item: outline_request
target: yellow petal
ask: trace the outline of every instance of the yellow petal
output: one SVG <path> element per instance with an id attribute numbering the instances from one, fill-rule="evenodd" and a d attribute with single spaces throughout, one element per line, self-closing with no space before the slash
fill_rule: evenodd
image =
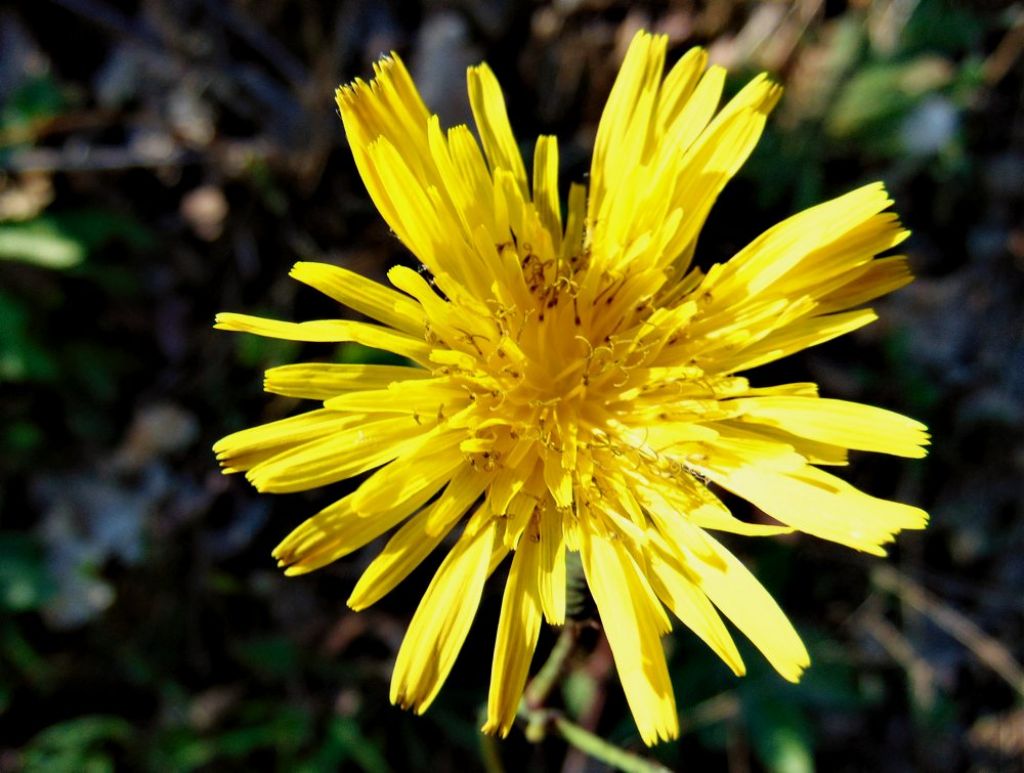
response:
<path id="1" fill-rule="evenodd" d="M 292 397 L 317 400 L 327 400 L 343 392 L 385 388 L 394 382 L 430 378 L 431 372 L 421 368 L 385 365 L 336 363 L 301 363 L 275 367 L 267 370 L 264 377 L 264 388 L 267 392 Z"/>
<path id="2" fill-rule="evenodd" d="M 452 667 L 468 632 L 479 603 L 483 586 L 489 571 L 498 525 L 489 518 L 483 527 L 473 532 L 468 529 L 452 549 L 439 568 L 417 608 L 397 656 L 391 683 L 391 702 L 422 714 L 435 698 Z"/>
<path id="3" fill-rule="evenodd" d="M 648 565 L 652 587 L 663 603 L 678 617 L 680 621 L 695 633 L 739 676 L 745 675 L 745 666 L 732 638 L 714 607 L 708 600 L 695 577 L 675 557 L 675 553 L 660 537 L 651 542 Z"/>
<path id="4" fill-rule="evenodd" d="M 563 508 L 572 507 L 573 493 L 572 486 L 573 480 L 572 471 L 562 468 L 561 457 L 553 453 L 548 453 L 544 458 L 544 478 L 550 493 L 555 502 L 557 507 Z"/>
<path id="5" fill-rule="evenodd" d="M 221 313 L 216 316 L 215 328 L 225 330 L 250 333 L 272 338 L 308 342 L 355 342 L 374 348 L 384 349 L 410 358 L 421 364 L 428 365 L 430 348 L 425 341 L 385 327 L 347 320 L 321 320 L 298 323 L 281 321 L 234 313 Z"/>
<path id="6" fill-rule="evenodd" d="M 707 64 L 708 55 L 706 51 L 698 46 L 688 50 L 672 67 L 662 83 L 657 112 L 657 127 L 664 136 L 665 131 L 671 135 L 669 127 L 675 123 L 681 123 L 680 118 L 691 118 L 695 116 L 687 116 L 684 111 L 692 104 L 695 91 Z M 710 118 L 718 101 L 717 96 L 707 111 L 707 119 L 703 123 L 691 120 L 687 122 L 698 124 L 695 132 L 699 132 Z M 662 142 L 672 142 L 672 139 L 663 139 Z"/>
<path id="7" fill-rule="evenodd" d="M 682 254 L 687 257 L 692 250 L 697 236 L 715 200 L 724 187 L 746 161 L 761 135 L 767 116 L 778 100 L 782 89 L 762 76 L 749 83 L 718 115 L 691 148 L 679 173 L 679 185 L 673 195 L 673 203 L 686 214 L 667 251 L 667 256 Z"/>
<path id="8" fill-rule="evenodd" d="M 408 521 L 389 541 L 383 550 L 370 564 L 361 576 L 347 602 L 350 608 L 359 611 L 371 605 L 388 593 L 396 586 L 432 552 L 480 495 L 489 477 L 467 467 L 459 471 L 435 503 Z"/>
<path id="9" fill-rule="evenodd" d="M 280 567 L 286 567 L 285 573 L 290 576 L 308 573 L 360 548 L 389 530 L 423 506 L 448 480 L 442 478 L 422 487 L 415 495 L 392 507 L 376 512 L 372 518 L 362 517 L 354 512 L 351 505 L 353 495 L 349 495 L 305 521 L 277 546 L 273 553 Z"/>
<path id="10" fill-rule="evenodd" d="M 536 463 L 535 459 L 529 458 L 514 467 L 511 462 L 506 459 L 505 466 L 500 469 L 488 489 L 487 495 L 490 511 L 496 515 L 501 516 L 506 515 L 512 498 L 523 488 Z"/>
<path id="11" fill-rule="evenodd" d="M 367 154 L 391 204 L 393 221 L 390 223 L 398 236 L 415 255 L 436 274 L 445 270 L 444 255 L 439 252 L 446 241 L 444 225 L 449 225 L 440 215 L 422 179 L 417 177 L 408 164 L 407 160 L 392 143 L 385 138 L 380 138 L 367 147 Z"/>
<path id="12" fill-rule="evenodd" d="M 555 252 L 559 251 L 562 232 L 559 191 L 558 186 L 558 147 L 556 137 L 544 135 L 536 141 L 533 169 L 533 200 L 541 222 L 548 231 L 551 236 Z"/>
<path id="13" fill-rule="evenodd" d="M 569 191 L 566 224 L 564 237 L 562 241 L 560 259 L 564 262 L 570 262 L 578 259 L 583 246 L 584 228 L 586 220 L 586 205 L 587 199 L 585 186 L 575 183 L 571 183 Z"/>
<path id="14" fill-rule="evenodd" d="M 356 426 L 308 442 L 278 454 L 252 467 L 246 474 L 247 479 L 261 492 L 287 493 L 305 490 L 345 479 L 379 466 L 400 455 L 408 449 L 418 447 L 429 430 L 413 421 L 409 416 L 375 421 L 365 421 Z"/>
<path id="15" fill-rule="evenodd" d="M 467 463 L 457 448 L 462 438 L 462 432 L 448 430 L 432 433 L 426 437 L 421 445 L 384 467 L 362 483 L 354 494 L 352 506 L 355 512 L 371 517 L 376 511 L 392 507 L 416 495 L 419 490 L 430 485 L 437 480 L 450 478 L 455 471 Z"/>
<path id="16" fill-rule="evenodd" d="M 664 536 L 670 544 L 685 546 L 690 550 L 698 554 L 706 561 L 714 561 L 716 555 L 711 547 L 706 534 L 702 529 L 698 528 L 685 516 L 692 510 L 700 507 L 702 503 L 690 491 L 674 489 L 665 483 L 644 488 L 642 502 L 645 510 L 658 532 Z"/>
<path id="17" fill-rule="evenodd" d="M 520 190 L 526 193 L 526 174 L 521 155 L 511 129 L 500 84 L 486 63 L 467 69 L 467 84 L 472 112 L 493 175 L 496 169 L 504 169 L 511 173 Z"/>
<path id="18" fill-rule="evenodd" d="M 708 468 L 701 469 L 711 479 L 757 506 L 773 518 L 809 534 L 877 555 L 886 554 L 882 546 L 892 541 L 895 534 L 904 529 L 921 529 L 927 524 L 927 514 L 918 508 L 870 496 L 829 474 L 809 465 L 796 471 L 780 472 L 752 465 L 724 472 Z"/>
<path id="19" fill-rule="evenodd" d="M 848 452 L 847 448 L 813 440 L 794 434 L 783 429 L 765 424 L 755 424 L 751 422 L 727 421 L 720 424 L 716 422 L 716 426 L 726 425 L 732 433 L 740 429 L 789 446 L 798 454 L 804 457 L 808 463 L 816 465 L 844 466 L 848 465 Z"/>
<path id="20" fill-rule="evenodd" d="M 700 588 L 708 597 L 751 641 L 764 655 L 781 676 L 791 682 L 798 681 L 802 673 L 810 664 L 809 656 L 797 632 L 772 597 L 737 558 L 709 536 L 709 540 L 716 550 L 718 561 L 709 564 L 694 555 L 685 565 L 696 577 Z"/>
<path id="21" fill-rule="evenodd" d="M 797 435 L 824 443 L 853 449 L 885 453 L 914 458 L 924 458 L 928 437 L 925 426 L 902 415 L 876 407 L 841 400 L 792 396 L 746 398 L 730 401 L 727 405 L 737 410 L 744 421 L 767 424 Z"/>
<path id="22" fill-rule="evenodd" d="M 692 524 L 701 528 L 727 532 L 745 536 L 774 536 L 793 532 L 793 528 L 780 524 L 752 523 L 742 521 L 736 518 L 729 510 L 711 491 L 701 485 L 694 487 L 691 493 L 697 495 L 692 505 L 681 512 Z"/>
<path id="23" fill-rule="evenodd" d="M 469 236 L 478 223 L 490 223 L 490 216 L 485 205 L 490 193 L 490 178 L 475 140 L 465 126 L 452 127 L 447 133 L 441 128 L 438 116 L 432 116 L 428 125 L 428 138 L 433 159 L 441 179 L 446 183 L 443 192 L 450 200 L 453 212 L 462 225 L 464 237 Z"/>
<path id="24" fill-rule="evenodd" d="M 566 598 L 566 549 L 562 523 L 562 514 L 555 508 L 548 505 L 542 509 L 538 532 L 540 552 L 539 574 L 538 578 L 539 596 L 545 619 L 551 625 L 562 625 L 565 620 Z M 519 543 L 521 545 L 531 540 L 523 538 Z"/>
<path id="25" fill-rule="evenodd" d="M 820 313 L 827 313 L 855 307 L 905 286 L 913 280 L 906 256 L 892 256 L 871 261 L 866 270 L 850 282 L 835 290 L 818 298 Z"/>
<path id="26" fill-rule="evenodd" d="M 610 539 L 583 527 L 582 532 L 581 557 L 588 586 L 591 590 L 601 616 L 602 624 L 610 645 L 619 677 L 636 724 L 645 743 L 651 745 L 661 740 L 670 740 L 678 736 L 678 720 L 672 688 L 662 647 L 658 623 L 647 606 L 648 591 L 639 587 L 646 582 L 619 540 Z"/>
<path id="27" fill-rule="evenodd" d="M 504 543 L 510 549 L 517 545 L 539 507 L 537 497 L 525 492 L 514 495 L 508 504 L 506 511 Z"/>
<path id="28" fill-rule="evenodd" d="M 403 156 L 416 179 L 424 181 L 424 187 L 438 181 L 431 157 L 427 136 L 428 112 L 400 58 L 393 53 L 375 64 L 375 78 L 368 84 L 358 79 L 352 84 L 338 89 L 336 99 L 357 168 L 374 202 L 387 222 L 398 232 L 396 210 L 369 151 L 370 146 L 377 140 L 383 138 Z"/>
<path id="29" fill-rule="evenodd" d="M 504 592 L 493 658 L 486 722 L 482 728 L 483 732 L 506 736 L 515 718 L 539 635 L 541 620 L 541 604 L 538 592 L 538 582 L 542 577 L 540 544 L 528 539 L 523 539 L 516 550 Z"/>
<path id="30" fill-rule="evenodd" d="M 470 403 L 469 394 L 466 389 L 447 378 L 434 378 L 394 382 L 384 389 L 371 389 L 347 392 L 325 401 L 325 407 L 339 411 L 374 413 L 395 413 L 410 414 L 433 420 L 438 416 L 451 416 Z"/>
<path id="31" fill-rule="evenodd" d="M 322 409 L 305 412 L 296 416 L 245 429 L 231 434 L 218 441 L 213 448 L 225 473 L 244 471 L 286 450 L 316 439 L 356 426 L 366 420 L 364 415 L 350 415 Z"/>
<path id="32" fill-rule="evenodd" d="M 869 324 L 879 318 L 871 309 L 865 309 L 800 320 L 786 328 L 765 336 L 757 343 L 740 349 L 735 355 L 716 358 L 715 365 L 722 372 L 730 373 L 749 369 L 778 360 L 795 352 L 821 344 Z"/>
<path id="33" fill-rule="evenodd" d="M 316 289 L 341 303 L 389 326 L 418 337 L 422 336 L 424 331 L 422 310 L 410 299 L 353 271 L 331 264 L 312 262 L 298 262 L 293 267 L 289 276 Z"/>
<path id="34" fill-rule="evenodd" d="M 340 87 L 336 95 L 339 109 L 344 122 L 350 146 L 355 153 L 377 138 L 385 136 L 402 149 L 406 156 L 418 166 L 421 173 L 427 172 L 427 159 L 425 129 L 429 114 L 401 58 L 393 52 L 374 63 L 375 76 L 369 85 L 358 78 L 352 85 Z"/>
<path id="35" fill-rule="evenodd" d="M 805 260 L 809 263 L 816 250 L 841 248 L 844 236 L 892 203 L 881 183 L 873 183 L 792 216 L 766 231 L 725 264 L 717 280 L 709 288 L 714 296 L 714 303 L 726 306 L 742 294 L 752 295 L 764 291 Z M 885 249 L 897 240 L 901 229 L 891 223 L 891 235 L 878 247 Z M 879 249 L 851 256 L 862 261 L 869 258 Z"/>
<path id="36" fill-rule="evenodd" d="M 599 122 L 591 166 L 592 189 L 587 219 L 592 223 L 599 222 L 598 214 L 604 206 L 604 197 L 607 191 L 614 191 L 620 183 L 623 172 L 630 171 L 628 165 L 619 161 L 618 154 L 622 151 L 631 125 L 643 122 L 634 117 L 637 107 L 644 95 L 656 92 L 661 80 L 668 37 L 639 31 L 632 39 L 619 70 Z M 647 127 L 643 126 L 643 132 L 635 134 L 641 149 L 647 140 Z"/>

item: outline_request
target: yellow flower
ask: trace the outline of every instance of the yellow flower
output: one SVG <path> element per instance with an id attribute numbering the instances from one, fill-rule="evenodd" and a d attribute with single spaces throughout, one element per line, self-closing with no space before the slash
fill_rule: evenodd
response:
<path id="1" fill-rule="evenodd" d="M 373 471 L 353 492 L 300 525 L 273 553 L 288 575 L 312 572 L 399 526 L 358 582 L 347 604 L 361 610 L 388 593 L 461 523 L 461 532 L 423 596 L 398 654 L 391 689 L 391 701 L 423 713 L 435 698 L 469 630 L 486 578 L 512 553 L 498 627 L 485 731 L 506 734 L 514 719 L 543 620 L 557 627 L 565 622 L 566 552 L 578 550 L 635 722 L 648 745 L 678 735 L 677 711 L 660 638 L 672 628 L 666 608 L 710 646 L 739 675 L 745 668 L 720 612 L 748 636 L 783 677 L 795 682 L 810 662 L 803 643 L 774 600 L 711 531 L 753 536 L 799 531 L 878 555 L 899 530 L 924 528 L 928 515 L 917 508 L 868 496 L 820 467 L 845 465 L 849 448 L 920 458 L 929 439 L 922 424 L 883 409 L 819 396 L 811 382 L 755 387 L 737 374 L 856 329 L 877 318 L 861 305 L 911 281 L 904 256 L 874 258 L 906 238 L 882 184 L 872 184 L 788 218 L 706 273 L 690 265 L 699 231 L 718 193 L 750 154 L 781 89 L 761 75 L 718 111 L 725 73 L 693 48 L 663 76 L 667 39 L 640 32 L 631 44 L 598 128 L 588 190 L 574 183 L 562 215 L 556 138 L 539 137 L 529 178 L 508 120 L 500 86 L 486 64 L 468 70 L 468 93 L 483 151 L 466 125 L 444 130 L 426 108 L 401 60 L 393 54 L 376 64 L 374 79 L 339 88 L 338 104 L 358 170 L 386 222 L 430 273 L 397 266 L 388 272 L 392 290 L 335 265 L 295 264 L 292 276 L 381 324 L 339 319 L 289 323 L 224 312 L 217 317 L 218 328 L 306 342 L 357 342 L 411 359 L 410 366 L 305 363 L 268 370 L 266 391 L 323 402 L 307 413 L 229 435 L 214 447 L 226 472 L 243 471 L 258 491 L 294 493 Z M 770 526 L 737 520 L 707 486 L 710 482 L 745 499 L 779 522 Z"/>

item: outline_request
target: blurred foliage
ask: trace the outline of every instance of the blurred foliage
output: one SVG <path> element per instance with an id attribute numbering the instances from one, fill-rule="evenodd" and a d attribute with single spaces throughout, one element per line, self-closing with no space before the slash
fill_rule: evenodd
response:
<path id="1" fill-rule="evenodd" d="M 37 540 L 26 534 L 4 534 L 0 540 L 0 607 L 9 613 L 27 611 L 38 609 L 51 596 L 54 589 L 53 579 L 49 574 L 43 558 L 43 551 Z"/>
<path id="2" fill-rule="evenodd" d="M 378 52 L 395 48 L 406 56 L 429 104 L 451 123 L 468 115 L 461 70 L 484 57 L 500 74 L 524 148 L 541 131 L 559 134 L 565 181 L 583 179 L 594 129 L 625 42 L 639 25 L 669 33 L 674 54 L 699 42 L 742 83 L 743 75 L 768 69 L 787 89 L 753 157 L 722 197 L 702 236 L 698 260 L 720 261 L 781 217 L 872 179 L 885 179 L 914 237 L 905 247 L 922 278 L 880 306 L 881 323 L 794 362 L 769 367 L 760 379 L 817 380 L 825 393 L 903 410 L 933 426 L 935 450 L 926 464 L 856 459 L 847 476 L 877 494 L 918 502 L 935 514 L 930 531 L 901 538 L 891 561 L 941 600 L 941 615 L 925 614 L 868 577 L 873 562 L 806 539 L 740 543 L 750 563 L 805 635 L 815 663 L 798 686 L 786 684 L 748 647 L 742 649 L 749 673 L 740 681 L 683 630 L 666 640 L 684 728 L 681 741 L 645 751 L 638 739 L 584 591 L 573 594 L 579 640 L 550 706 L 603 738 L 680 770 L 1012 770 L 1024 756 L 1023 688 L 991 665 L 1024 660 L 1024 507 L 1019 484 L 1024 456 L 1024 270 L 1024 12 L 1018 3 L 924 0 L 662 3 L 579 0 L 568 2 L 233 2 L 115 4 L 91 0 L 0 9 L 0 771 L 400 770 L 599 770 L 552 732 L 530 743 L 519 727 L 501 744 L 480 741 L 478 711 L 484 701 L 501 587 L 490 588 L 456 669 L 433 709 L 420 718 L 388 706 L 386 684 L 399 640 L 432 568 L 421 569 L 372 611 L 349 615 L 342 604 L 369 558 L 360 553 L 314 575 L 285 581 L 267 556 L 292 525 L 345 491 L 270 498 L 216 474 L 210 444 L 229 430 L 294 414 L 298 401 L 260 393 L 260 369 L 302 359 L 396 363 L 395 357 L 357 345 L 326 348 L 210 331 L 214 313 L 225 309 L 298 320 L 336 316 L 337 306 L 285 278 L 292 259 L 328 260 L 378 278 L 394 263 L 413 263 L 370 206 L 344 143 L 331 95 L 337 83 L 368 72 Z"/>
<path id="3" fill-rule="evenodd" d="M 31 141 L 34 126 L 60 115 L 68 107 L 65 95 L 52 75 L 47 72 L 26 76 L 21 83 L 12 84 L 14 89 L 7 94 L 0 111 L 0 153 L 8 150 L 13 146 Z"/>
<path id="4" fill-rule="evenodd" d="M 135 250 L 150 248 L 153 244 L 153 238 L 147 230 L 130 217 L 102 211 L 79 210 L 55 214 L 43 214 L 23 222 L 0 222 L 0 259 L 19 260 L 46 268 L 63 269 L 78 265 L 93 251 L 118 237 Z"/>

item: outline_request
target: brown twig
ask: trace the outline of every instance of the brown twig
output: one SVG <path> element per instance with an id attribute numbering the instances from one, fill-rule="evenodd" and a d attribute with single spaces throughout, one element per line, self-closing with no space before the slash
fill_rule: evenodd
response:
<path id="1" fill-rule="evenodd" d="M 898 596 L 902 601 L 929 619 L 968 649 L 976 658 L 1002 678 L 1020 695 L 1024 697 L 1024 669 L 1003 644 L 980 629 L 976 624 L 961 613 L 931 594 L 911 579 L 889 566 L 878 566 L 872 574 L 872 580 L 876 587 Z"/>
<path id="2" fill-rule="evenodd" d="M 929 710 L 934 704 L 936 693 L 936 674 L 927 661 L 916 652 L 913 646 L 904 634 L 880 615 L 876 609 L 863 611 L 859 616 L 861 625 L 906 672 L 910 681 L 910 687 L 915 703 L 925 710 Z"/>
<path id="3" fill-rule="evenodd" d="M 1015 21 L 983 64 L 982 71 L 985 82 L 990 86 L 997 84 L 1011 69 L 1018 58 L 1024 50 L 1024 12 L 1018 10 Z"/>

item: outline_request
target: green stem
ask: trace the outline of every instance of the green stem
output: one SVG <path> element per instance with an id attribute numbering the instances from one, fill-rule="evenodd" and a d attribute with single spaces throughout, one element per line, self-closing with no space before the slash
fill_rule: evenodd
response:
<path id="1" fill-rule="evenodd" d="M 552 719 L 554 726 L 566 741 L 595 759 L 599 760 L 626 773 L 671 773 L 668 769 L 658 763 L 638 756 L 624 750 L 584 729 L 557 713 Z"/>
<path id="2" fill-rule="evenodd" d="M 541 669 L 525 688 L 523 699 L 526 710 L 531 711 L 542 707 L 550 693 L 557 683 L 576 645 L 576 630 L 573 624 L 569 623 L 564 628 Z"/>
<path id="3" fill-rule="evenodd" d="M 480 740 L 481 746 L 480 750 L 485 772 L 488 773 L 505 773 L 505 769 L 502 762 L 500 753 L 496 739 L 491 735 L 480 733 Z"/>
<path id="4" fill-rule="evenodd" d="M 525 733 L 528 740 L 536 744 L 542 740 L 551 726 L 570 744 L 591 757 L 626 773 L 670 773 L 667 768 L 622 749 L 579 726 L 564 716 L 560 711 L 544 708 L 544 704 L 561 677 L 576 645 L 577 629 L 570 623 L 564 628 L 541 669 L 526 687 L 518 715 L 527 723 Z"/>

